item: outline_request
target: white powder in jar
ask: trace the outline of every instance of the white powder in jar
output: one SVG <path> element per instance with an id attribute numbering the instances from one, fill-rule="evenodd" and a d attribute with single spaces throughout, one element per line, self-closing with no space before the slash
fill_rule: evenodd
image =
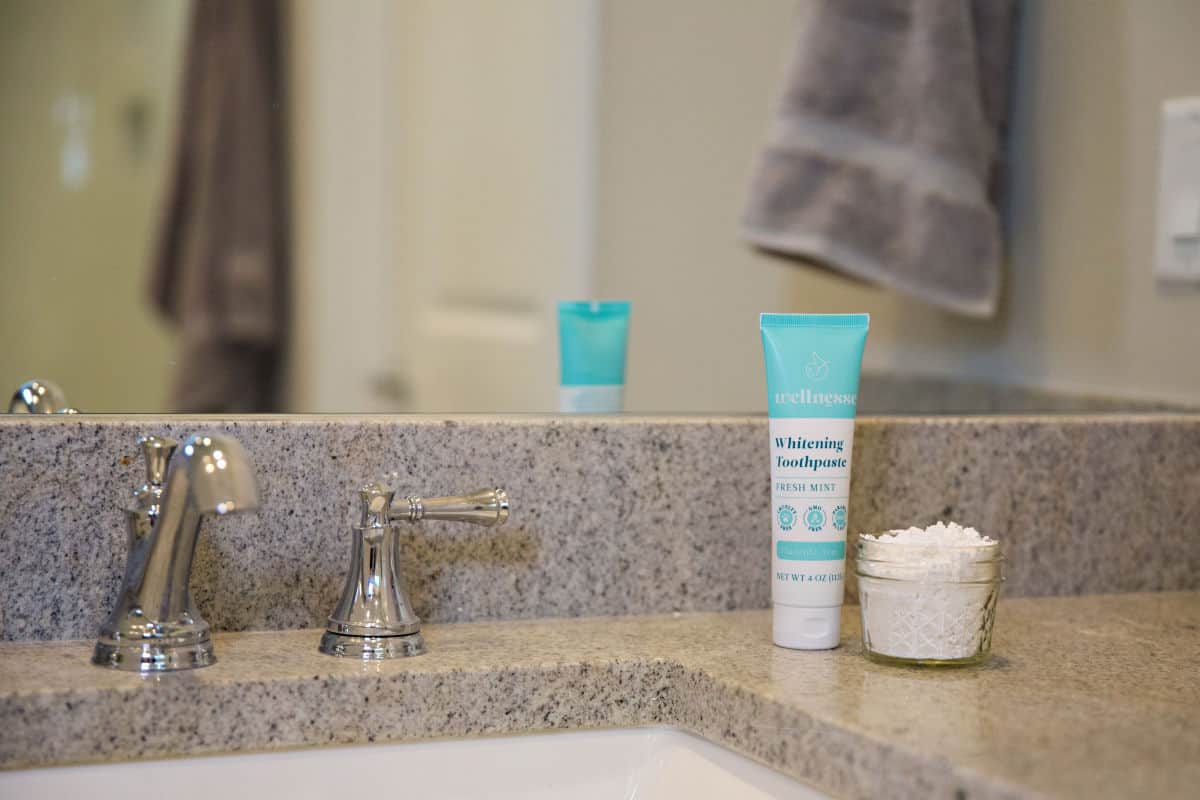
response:
<path id="1" fill-rule="evenodd" d="M 996 541 L 982 535 L 973 527 L 964 527 L 955 522 L 945 523 L 941 521 L 924 529 L 916 527 L 891 530 L 877 537 L 865 533 L 861 538 L 873 541 L 891 542 L 908 545 L 975 546 L 993 546 L 998 544 Z"/>
<path id="2" fill-rule="evenodd" d="M 991 627 L 1000 579 L 998 542 L 969 527 L 939 522 L 927 528 L 895 530 L 876 536 L 862 534 L 858 568 L 864 642 L 874 652 L 898 658 L 929 660 L 960 660 L 974 657 L 989 646 Z"/>

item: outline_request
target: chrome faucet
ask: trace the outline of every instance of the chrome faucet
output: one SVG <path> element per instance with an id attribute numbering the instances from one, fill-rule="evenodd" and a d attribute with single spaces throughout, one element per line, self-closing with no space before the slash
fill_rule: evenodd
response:
<path id="1" fill-rule="evenodd" d="M 430 498 L 408 497 L 394 501 L 394 491 L 372 483 L 359 490 L 360 514 L 359 524 L 352 527 L 350 565 L 342 596 L 321 639 L 319 651 L 328 655 L 374 660 L 419 655 L 425 652 L 425 643 L 420 631 L 420 621 L 410 605 L 402 577 L 398 526 L 394 520 L 413 522 L 424 520 L 459 521 L 490 527 L 506 522 L 509 512 L 508 496 L 502 489 L 485 490 L 462 496 Z"/>
<path id="2" fill-rule="evenodd" d="M 94 664 L 130 671 L 159 672 L 206 666 L 216 661 L 207 623 L 194 606 L 188 585 L 202 514 L 222 515 L 257 508 L 258 498 L 252 466 L 241 444 L 231 437 L 202 434 L 190 436 L 176 457 L 176 443 L 169 439 L 145 435 L 138 440 L 145 458 L 146 483 L 134 492 L 133 504 L 125 511 L 128 531 L 128 560 L 117 605 L 101 628 L 92 659 Z"/>
<path id="3" fill-rule="evenodd" d="M 33 379 L 23 383 L 14 393 L 10 401 L 8 413 L 71 414 L 78 413 L 76 409 L 68 407 L 65 395 L 59 387 L 51 382 L 39 379 Z"/>

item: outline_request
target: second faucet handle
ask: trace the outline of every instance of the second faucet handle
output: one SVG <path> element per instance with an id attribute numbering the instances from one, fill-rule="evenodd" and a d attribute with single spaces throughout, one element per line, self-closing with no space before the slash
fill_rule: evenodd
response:
<path id="1" fill-rule="evenodd" d="M 391 519 L 412 522 L 428 520 L 463 522 L 489 527 L 503 524 L 509 516 L 509 501 L 506 491 L 500 488 L 477 491 L 467 495 L 427 498 L 412 496 L 395 500 L 391 505 L 390 514 Z"/>

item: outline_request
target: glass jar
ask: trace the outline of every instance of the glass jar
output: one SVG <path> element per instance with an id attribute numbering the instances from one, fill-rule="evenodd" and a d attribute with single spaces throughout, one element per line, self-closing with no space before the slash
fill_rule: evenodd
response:
<path id="1" fill-rule="evenodd" d="M 982 663 L 989 654 L 997 602 L 1003 581 L 1003 559 L 998 544 L 962 546 L 920 545 L 859 539 L 856 566 L 865 655 L 872 660 L 887 663 L 931 665 L 966 665 Z"/>

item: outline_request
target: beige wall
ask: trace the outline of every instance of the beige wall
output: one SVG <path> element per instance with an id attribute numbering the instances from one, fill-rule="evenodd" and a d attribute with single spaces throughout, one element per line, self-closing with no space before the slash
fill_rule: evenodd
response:
<path id="1" fill-rule="evenodd" d="M 93 411 L 160 411 L 165 409 L 171 341 L 146 301 L 148 258 L 166 165 L 186 4 L 185 0 L 82 2 L 75 0 L 5 0 L 0 5 L 0 342 L 0 390 L 5 396 L 26 378 L 37 377 L 57 381 L 72 404 Z M 86 135 L 88 173 L 75 187 L 63 181 L 59 168 L 66 131 L 55 110 L 57 101 L 71 94 L 90 104 L 91 121 Z"/>
<path id="2" fill-rule="evenodd" d="M 756 316 L 759 311 L 869 311 L 873 318 L 867 366 L 903 372 L 951 375 L 1138 397 L 1200 402 L 1200 291 L 1157 285 L 1151 271 L 1160 100 L 1200 92 L 1200 4 L 1190 0 L 1032 0 L 1026 3 L 1018 56 L 1019 71 L 1013 145 L 1011 260 L 1001 316 L 990 323 L 960 319 L 876 289 L 757 255 L 736 238 L 736 227 L 754 154 L 762 140 L 792 36 L 798 4 L 792 0 L 608 0 L 603 4 L 599 163 L 598 289 L 604 297 L 632 297 L 636 302 L 627 400 L 631 410 L 748 410 L 762 407 L 763 379 Z"/>

